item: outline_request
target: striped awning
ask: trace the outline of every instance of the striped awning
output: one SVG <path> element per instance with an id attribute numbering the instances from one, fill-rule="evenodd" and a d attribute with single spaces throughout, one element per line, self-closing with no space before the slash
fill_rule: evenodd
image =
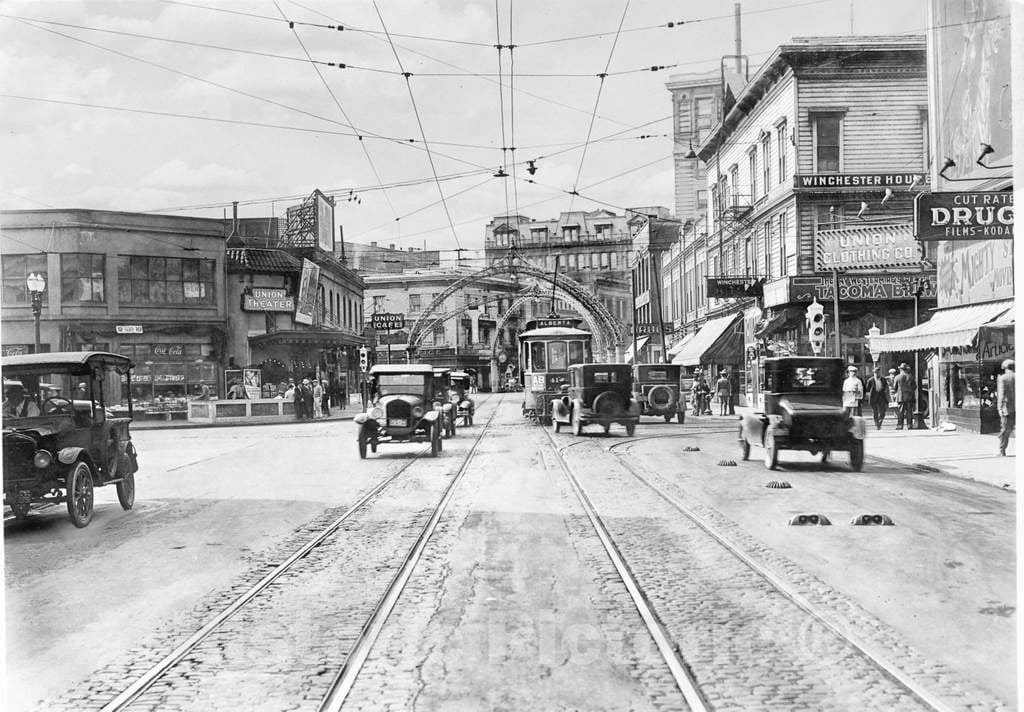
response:
<path id="1" fill-rule="evenodd" d="M 946 309 L 934 312 L 928 321 L 906 330 L 869 338 L 869 348 L 872 353 L 930 350 L 940 348 L 958 348 L 971 347 L 974 343 L 980 328 L 986 326 L 1013 310 L 1013 300 L 1001 301 Z"/>

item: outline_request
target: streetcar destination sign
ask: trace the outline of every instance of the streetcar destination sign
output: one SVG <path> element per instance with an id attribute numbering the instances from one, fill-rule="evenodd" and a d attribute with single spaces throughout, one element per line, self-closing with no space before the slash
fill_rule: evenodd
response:
<path id="1" fill-rule="evenodd" d="M 1014 218 L 1013 195 L 1011 191 L 945 192 L 921 194 L 915 198 L 915 236 L 919 241 L 959 240 L 1012 239 Z"/>
<path id="2" fill-rule="evenodd" d="M 372 325 L 374 329 L 379 330 L 404 329 L 405 325 L 405 319 L 404 314 L 398 313 L 376 313 L 372 315 Z"/>

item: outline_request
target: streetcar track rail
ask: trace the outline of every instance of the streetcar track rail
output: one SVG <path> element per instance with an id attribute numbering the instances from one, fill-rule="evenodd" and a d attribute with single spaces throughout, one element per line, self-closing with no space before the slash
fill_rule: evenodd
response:
<path id="1" fill-rule="evenodd" d="M 890 679 L 902 687 L 921 703 L 938 712 L 952 712 L 952 708 L 906 673 L 874 644 L 832 622 L 831 617 L 767 566 L 759 562 L 731 540 L 706 519 L 640 472 L 638 466 L 616 450 L 627 448 L 639 441 L 652 438 L 636 438 L 614 444 L 606 450 L 616 456 L 621 465 L 632 475 L 715 540 L 719 544 L 767 582 L 782 595 L 812 617 L 840 639 L 850 644 Z"/>
<path id="2" fill-rule="evenodd" d="M 343 524 L 421 460 L 428 460 L 429 447 L 425 446 L 414 452 L 412 458 L 396 471 L 372 487 L 360 497 L 341 515 L 335 519 L 280 563 L 269 563 L 264 566 L 274 568 L 250 587 L 152 666 L 101 708 L 101 712 L 115 712 L 126 709 L 151 688 L 163 675 L 180 662 L 246 605 L 267 589 L 279 578 L 337 531 Z M 487 428 L 497 412 L 497 408 L 481 430 L 452 481 L 447 487 L 435 514 L 428 523 L 434 522 L 434 527 L 447 502 L 468 466 Z M 422 531 L 416 545 L 423 537 Z"/>

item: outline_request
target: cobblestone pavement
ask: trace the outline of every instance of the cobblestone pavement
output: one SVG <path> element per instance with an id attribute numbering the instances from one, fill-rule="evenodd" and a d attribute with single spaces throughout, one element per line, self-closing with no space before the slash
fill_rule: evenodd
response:
<path id="1" fill-rule="evenodd" d="M 616 572 L 556 464 L 541 431 L 512 412 L 499 420 L 500 430 L 485 440 L 476 459 L 347 699 L 345 710 L 679 710 L 687 707 Z"/>
<path id="2" fill-rule="evenodd" d="M 572 454 L 572 466 L 655 608 L 714 709 L 855 709 L 902 710 L 922 709 L 917 700 L 857 651 L 722 547 L 668 503 L 627 473 L 597 440 L 577 440 L 567 448 Z M 955 709 L 1007 709 L 1006 705 L 938 663 L 926 659 L 859 606 L 754 539 L 711 508 L 693 503 L 680 488 L 655 474 L 646 472 L 740 546 L 743 551 L 764 562 L 819 608 L 842 630 L 849 630 L 883 650 L 905 672 Z"/>

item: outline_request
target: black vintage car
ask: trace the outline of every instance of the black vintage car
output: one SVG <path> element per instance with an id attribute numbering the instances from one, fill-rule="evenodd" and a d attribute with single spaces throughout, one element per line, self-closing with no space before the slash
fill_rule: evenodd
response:
<path id="1" fill-rule="evenodd" d="M 672 364 L 636 364 L 633 368 L 633 381 L 632 392 L 641 409 L 641 415 L 649 415 L 664 418 L 665 422 L 671 422 L 674 415 L 680 424 L 685 423 L 685 396 L 680 397 L 681 366 Z"/>
<path id="2" fill-rule="evenodd" d="M 102 352 L 56 352 L 6 357 L 2 360 L 4 387 L 3 416 L 3 470 L 4 502 L 19 520 L 26 518 L 34 504 L 66 503 L 69 518 L 76 527 L 86 527 L 93 517 L 94 487 L 115 484 L 119 501 L 124 511 L 132 508 L 135 495 L 134 473 L 139 469 L 129 430 L 132 414 L 130 374 L 131 361 L 122 355 Z M 114 417 L 113 409 L 122 407 L 125 417 Z"/>
<path id="3" fill-rule="evenodd" d="M 456 406 L 451 402 L 452 396 L 451 369 L 435 367 L 433 371 L 432 384 L 433 393 L 432 398 L 432 407 L 441 412 L 442 430 L 443 436 L 447 438 L 453 437 L 456 433 Z"/>
<path id="4" fill-rule="evenodd" d="M 570 383 L 563 386 L 564 394 L 552 402 L 552 419 L 556 433 L 560 431 L 562 425 L 571 425 L 573 434 L 578 436 L 586 425 L 597 424 L 602 426 L 605 432 L 609 432 L 611 424 L 618 423 L 625 427 L 628 435 L 633 435 L 640 416 L 640 406 L 632 396 L 632 372 L 630 364 L 615 364 L 603 363 L 573 365 L 568 368 Z"/>
<path id="5" fill-rule="evenodd" d="M 475 413 L 475 404 L 472 398 L 468 396 L 472 380 L 472 376 L 464 371 L 451 371 L 451 382 L 454 393 L 452 401 L 456 409 L 455 417 L 461 418 L 463 426 L 472 426 Z"/>
<path id="6" fill-rule="evenodd" d="M 358 428 L 357 439 L 360 457 L 365 459 L 368 447 L 374 454 L 381 443 L 430 442 L 432 456 L 437 456 L 442 448 L 442 411 L 433 409 L 433 367 L 425 364 L 408 364 L 404 365 L 377 365 L 372 367 L 369 373 L 369 386 L 370 402 L 366 412 L 358 414 L 353 418 Z"/>
<path id="7" fill-rule="evenodd" d="M 751 445 L 763 446 L 765 466 L 769 469 L 776 469 L 780 450 L 804 450 L 816 454 L 821 453 L 824 462 L 834 450 L 850 452 L 851 470 L 860 471 L 863 465 L 866 428 L 864 418 L 847 414 L 842 405 L 842 389 L 846 365 L 841 359 L 816 357 L 766 358 L 764 369 L 764 412 L 747 413 L 740 417 L 739 437 L 742 459 L 748 459 Z"/>

